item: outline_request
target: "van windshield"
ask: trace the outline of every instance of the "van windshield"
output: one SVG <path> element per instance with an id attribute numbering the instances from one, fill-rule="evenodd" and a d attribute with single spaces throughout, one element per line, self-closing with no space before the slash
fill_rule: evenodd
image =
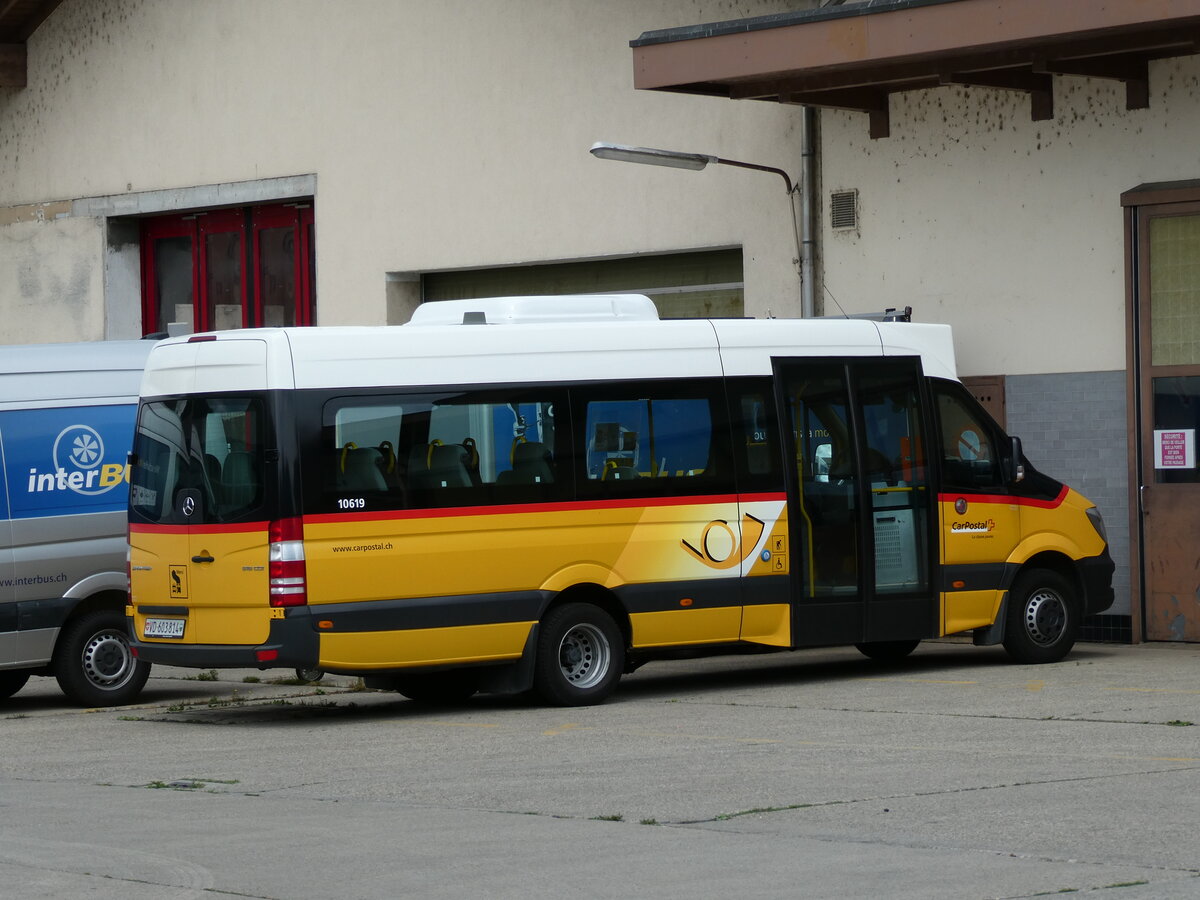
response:
<path id="1" fill-rule="evenodd" d="M 265 423 L 262 399 L 241 397 L 184 398 L 144 403 L 139 411 L 130 476 L 130 509 L 135 518 L 159 524 L 192 524 L 215 523 L 261 516 L 264 503 Z"/>

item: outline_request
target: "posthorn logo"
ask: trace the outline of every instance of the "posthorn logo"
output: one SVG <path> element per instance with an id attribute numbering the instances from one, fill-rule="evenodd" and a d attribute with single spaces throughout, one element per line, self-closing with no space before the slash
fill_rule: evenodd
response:
<path id="1" fill-rule="evenodd" d="M 54 441 L 51 454 L 53 471 L 39 471 L 35 466 L 29 469 L 28 488 L 29 493 L 41 493 L 67 490 L 84 495 L 100 495 L 110 491 L 125 479 L 125 465 L 121 463 L 105 463 L 105 442 L 96 428 L 82 424 L 75 424 L 62 429 Z"/>

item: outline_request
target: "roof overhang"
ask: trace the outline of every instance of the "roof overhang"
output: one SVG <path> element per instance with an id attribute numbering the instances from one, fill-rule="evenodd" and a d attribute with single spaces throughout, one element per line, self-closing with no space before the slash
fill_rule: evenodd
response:
<path id="1" fill-rule="evenodd" d="M 0 0 L 0 87 L 25 87 L 27 82 L 27 56 L 26 41 L 63 0 Z"/>
<path id="2" fill-rule="evenodd" d="M 1026 92 L 1031 99 L 1031 116 L 1036 120 L 1053 118 L 1053 76 L 1066 74 L 1123 81 L 1127 110 L 1149 106 L 1148 64 L 1151 60 L 1200 53 L 1200 0 L 866 0 L 845 5 L 645 33 L 632 42 L 635 88 L 865 111 L 870 114 L 871 137 L 889 135 L 889 94 L 953 84 L 975 85 Z"/>

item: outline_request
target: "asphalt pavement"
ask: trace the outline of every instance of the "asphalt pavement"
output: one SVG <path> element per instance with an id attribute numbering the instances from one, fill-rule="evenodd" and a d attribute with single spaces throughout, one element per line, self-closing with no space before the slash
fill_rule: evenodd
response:
<path id="1" fill-rule="evenodd" d="M 459 708 L 430 709 L 337 675 L 306 686 L 278 671 L 156 669 L 138 705 L 101 710 L 73 708 L 50 679 L 38 679 L 0 706 L 0 898 L 182 898 L 621 898 L 1014 898 L 1078 892 L 1106 900 L 1200 897 L 1200 645 L 1079 645 L 1066 662 L 1045 666 L 1013 665 L 1000 649 L 929 641 L 901 664 L 875 664 L 849 648 L 650 664 L 624 679 L 610 702 L 591 708 L 546 708 L 522 697 L 480 697 Z"/>

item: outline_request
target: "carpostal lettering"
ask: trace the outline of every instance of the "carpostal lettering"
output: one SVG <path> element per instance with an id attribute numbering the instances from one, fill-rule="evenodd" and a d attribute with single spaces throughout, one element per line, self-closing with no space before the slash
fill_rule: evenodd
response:
<path id="1" fill-rule="evenodd" d="M 990 532 L 995 529 L 995 522 L 991 519 L 987 519 L 989 520 L 976 522 L 956 522 L 951 524 L 951 533 L 983 533 Z"/>
<path id="2" fill-rule="evenodd" d="M 394 546 L 392 542 L 378 542 L 370 544 L 360 544 L 331 547 L 331 551 L 335 553 L 360 552 L 368 552 L 392 550 Z"/>
<path id="3" fill-rule="evenodd" d="M 30 493 L 71 490 L 76 491 L 93 491 L 98 488 L 102 489 L 114 487 L 127 479 L 126 465 L 118 463 L 103 464 L 97 469 L 68 471 L 60 467 L 51 472 L 39 471 L 35 468 L 30 468 L 26 490 Z"/>

